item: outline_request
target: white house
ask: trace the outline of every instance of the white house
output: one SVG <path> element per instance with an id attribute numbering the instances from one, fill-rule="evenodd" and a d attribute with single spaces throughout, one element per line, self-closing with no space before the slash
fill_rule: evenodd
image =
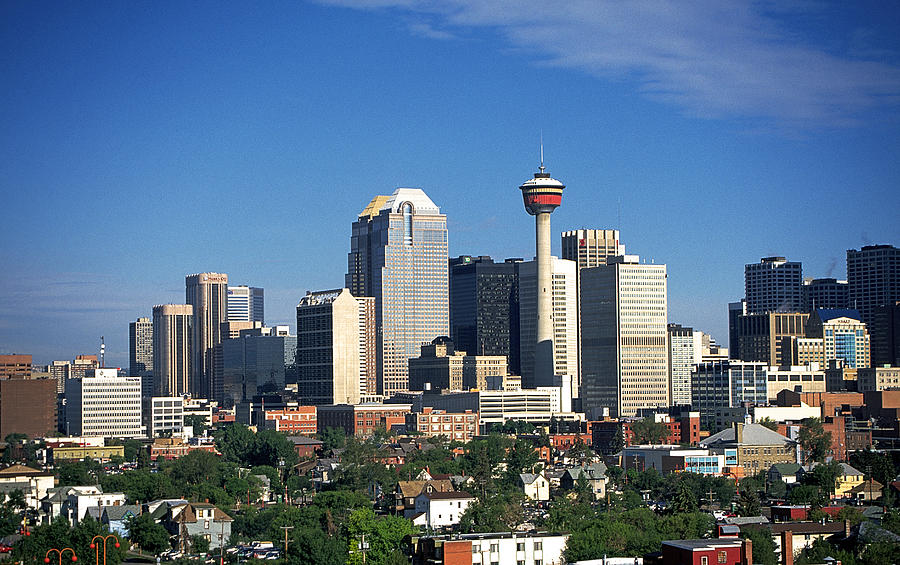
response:
<path id="1" fill-rule="evenodd" d="M 40 500 L 46 496 L 49 489 L 54 488 L 54 473 L 49 473 L 21 465 L 13 465 L 5 469 L 0 470 L 0 499 L 15 490 L 21 490 L 25 498 L 26 505 L 35 510 L 40 507 Z"/>
<path id="2" fill-rule="evenodd" d="M 95 487 L 77 487 L 73 491 L 69 493 L 66 501 L 64 504 L 64 512 L 70 523 L 74 525 L 85 517 L 90 507 L 98 507 L 102 516 L 103 507 L 112 506 L 120 506 L 126 504 L 126 497 L 124 493 L 103 493 L 101 488 Z"/>
<path id="3" fill-rule="evenodd" d="M 546 501 L 550 499 L 550 482 L 541 474 L 523 473 L 519 475 L 519 483 L 527 497 L 532 500 L 542 501 Z"/>
<path id="4" fill-rule="evenodd" d="M 473 496 L 464 492 L 424 492 L 415 498 L 415 510 L 417 515 L 424 514 L 424 525 L 432 530 L 457 524 L 470 503 L 475 501 Z"/>

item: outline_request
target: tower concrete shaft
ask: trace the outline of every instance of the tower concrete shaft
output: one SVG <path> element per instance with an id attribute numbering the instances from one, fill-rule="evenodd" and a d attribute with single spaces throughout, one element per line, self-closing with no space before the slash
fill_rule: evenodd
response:
<path id="1" fill-rule="evenodd" d="M 536 344 L 534 366 L 534 381 L 536 386 L 554 386 L 554 367 L 552 287 L 551 247 L 550 238 L 550 215 L 561 203 L 561 197 L 565 184 L 552 178 L 545 171 L 542 163 L 539 172 L 520 186 L 526 211 L 535 217 L 536 233 L 537 297 Z"/>
<path id="2" fill-rule="evenodd" d="M 537 306 L 536 335 L 537 339 L 534 370 L 536 384 L 544 386 L 552 386 L 554 370 L 552 305 L 552 284 L 550 212 L 542 212 L 535 215 L 536 240 L 537 282 Z"/>

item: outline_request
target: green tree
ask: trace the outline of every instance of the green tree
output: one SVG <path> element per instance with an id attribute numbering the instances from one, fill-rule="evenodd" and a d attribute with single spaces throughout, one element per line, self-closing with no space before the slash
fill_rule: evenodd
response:
<path id="1" fill-rule="evenodd" d="M 355 510 L 350 516 L 347 524 L 349 556 L 347 563 L 351 565 L 360 565 L 364 562 L 374 565 L 388 565 L 396 562 L 396 558 L 403 555 L 400 551 L 404 538 L 418 533 L 418 529 L 407 519 L 395 516 L 388 516 L 376 518 L 374 512 L 368 508 Z M 363 536 L 368 547 L 363 555 Z"/>
<path id="2" fill-rule="evenodd" d="M 777 431 L 778 427 L 778 423 L 770 418 L 766 417 L 757 422 L 757 423 L 773 431 Z"/>
<path id="3" fill-rule="evenodd" d="M 203 536 L 194 534 L 190 538 L 190 545 L 192 553 L 198 553 L 203 554 L 208 552 L 210 547 L 210 540 Z"/>
<path id="4" fill-rule="evenodd" d="M 97 484 L 97 471 L 92 464 L 87 461 L 74 461 L 62 463 L 57 469 L 56 472 L 58 479 L 58 486 L 85 486 Z"/>
<path id="5" fill-rule="evenodd" d="M 813 485 L 819 488 L 823 494 L 829 497 L 833 495 L 839 478 L 842 472 L 842 467 L 840 463 L 835 460 L 830 462 L 817 464 L 810 472 L 804 474 L 803 483 L 807 485 Z"/>
<path id="6" fill-rule="evenodd" d="M 668 430 L 663 422 L 658 422 L 652 417 L 648 417 L 637 421 L 632 424 L 632 430 L 634 437 L 634 442 L 638 444 L 658 444 L 665 440 L 669 435 Z"/>
<path id="7" fill-rule="evenodd" d="M 346 446 L 347 438 L 346 431 L 342 428 L 336 427 L 327 427 L 318 434 L 320 439 L 323 443 L 322 447 L 325 452 L 327 452 L 333 449 L 340 449 Z"/>
<path id="8" fill-rule="evenodd" d="M 165 528 L 155 522 L 149 513 L 145 513 L 133 517 L 128 520 L 129 539 L 132 543 L 136 544 L 142 549 L 154 554 L 158 554 L 169 548 L 169 535 Z"/>
<path id="9" fill-rule="evenodd" d="M 484 499 L 477 499 L 467 507 L 460 519 L 459 528 L 461 532 L 492 532 L 509 531 L 523 522 L 524 518 L 524 510 L 523 506 L 524 494 L 519 491 L 512 491 L 507 493 L 494 495 Z"/>
<path id="10" fill-rule="evenodd" d="M 299 459 L 293 444 L 283 432 L 268 429 L 260 431 L 256 434 L 253 447 L 252 458 L 249 462 L 253 465 L 276 467 L 282 463 L 289 468 L 296 464 Z"/>
<path id="11" fill-rule="evenodd" d="M 832 439 L 830 432 L 825 431 L 822 421 L 818 418 L 807 418 L 802 420 L 798 440 L 804 455 L 804 459 L 807 463 L 824 461 L 826 455 L 830 452 Z"/>
<path id="12" fill-rule="evenodd" d="M 778 565 L 780 559 L 776 551 L 776 545 L 773 537 L 770 531 L 763 528 L 749 527 L 743 529 L 740 534 L 740 537 L 751 540 L 753 549 L 753 562 L 762 565 Z"/>
<path id="13" fill-rule="evenodd" d="M 194 436 L 202 436 L 209 428 L 205 416 L 198 414 L 192 414 L 184 417 L 184 426 L 192 426 Z"/>
<path id="14" fill-rule="evenodd" d="M 675 495 L 670 502 L 669 511 L 676 513 L 686 513 L 695 512 L 698 507 L 696 494 L 686 481 L 679 481 L 678 485 L 676 489 Z"/>
<path id="15" fill-rule="evenodd" d="M 870 447 L 863 451 L 855 451 L 850 456 L 850 464 L 857 469 L 865 472 L 883 485 L 888 485 L 897 476 L 897 471 L 890 456 L 884 453 L 874 451 Z"/>
<path id="16" fill-rule="evenodd" d="M 761 515 L 761 504 L 759 499 L 755 492 L 745 490 L 740 492 L 737 505 L 737 513 L 741 516 L 757 516 Z"/>
<path id="17" fill-rule="evenodd" d="M 506 464 L 505 481 L 505 486 L 510 489 L 517 488 L 519 474 L 524 473 L 532 473 L 538 462 L 538 455 L 531 441 L 524 439 L 516 439 L 507 452 L 504 460 Z"/>
<path id="18" fill-rule="evenodd" d="M 216 446 L 226 461 L 248 464 L 249 458 L 253 456 L 256 442 L 255 434 L 246 426 L 242 424 L 234 423 L 219 430 L 216 436 Z"/>
<path id="19" fill-rule="evenodd" d="M 787 484 L 783 481 L 779 479 L 768 484 L 767 489 L 768 496 L 773 498 L 782 499 L 786 496 L 787 492 Z"/>
<path id="20" fill-rule="evenodd" d="M 124 459 L 129 462 L 136 462 L 138 455 L 141 451 L 147 451 L 144 445 L 141 441 L 134 439 L 129 439 L 124 442 Z"/>
<path id="21" fill-rule="evenodd" d="M 50 524 L 37 526 L 31 530 L 31 535 L 24 537 L 14 546 L 11 561 L 20 561 L 31 563 L 44 557 L 51 548 L 73 548 L 79 559 L 94 561 L 94 552 L 89 549 L 92 538 L 97 535 L 110 535 L 109 529 L 92 519 L 82 519 L 74 527 L 70 527 L 68 521 L 62 517 L 58 517 Z M 126 554 L 128 543 L 122 544 L 117 549 L 111 541 L 106 548 L 107 565 L 117 565 L 122 562 Z M 62 560 L 67 561 L 72 557 L 67 551 Z"/>

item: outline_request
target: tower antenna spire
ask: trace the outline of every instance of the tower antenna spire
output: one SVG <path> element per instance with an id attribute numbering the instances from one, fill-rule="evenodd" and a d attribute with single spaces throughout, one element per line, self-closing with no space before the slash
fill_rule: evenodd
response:
<path id="1" fill-rule="evenodd" d="M 541 128 L 540 137 L 540 166 L 539 168 L 541 173 L 545 172 L 544 162 L 543 143 L 543 139 L 542 130 Z"/>

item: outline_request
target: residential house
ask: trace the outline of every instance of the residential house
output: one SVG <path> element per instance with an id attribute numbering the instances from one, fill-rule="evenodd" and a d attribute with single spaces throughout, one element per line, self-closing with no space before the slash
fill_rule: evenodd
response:
<path id="1" fill-rule="evenodd" d="M 470 493 L 460 492 L 439 492 L 426 490 L 415 498 L 415 513 L 413 517 L 414 523 L 419 522 L 428 529 L 435 530 L 456 525 L 469 505 L 476 500 Z"/>
<path id="2" fill-rule="evenodd" d="M 801 466 L 797 463 L 780 463 L 771 466 L 768 472 L 767 477 L 768 482 L 771 483 L 781 481 L 787 484 L 796 484 L 798 481 L 797 472 L 801 470 Z"/>
<path id="3" fill-rule="evenodd" d="M 606 474 L 607 467 L 603 462 L 599 462 L 579 467 L 567 468 L 560 479 L 560 487 L 566 490 L 571 490 L 577 485 L 582 474 L 590 486 L 596 500 L 603 500 L 606 496 L 606 485 L 608 481 Z"/>
<path id="4" fill-rule="evenodd" d="M 552 534 L 545 532 L 502 532 L 494 533 L 460 534 L 438 536 L 412 537 L 412 565 L 559 565 L 566 562 L 563 554 L 569 534 Z"/>
<path id="5" fill-rule="evenodd" d="M 727 428 L 701 441 L 700 445 L 716 451 L 723 451 L 726 457 L 726 465 L 735 465 L 742 468 L 744 476 L 755 475 L 761 471 L 770 469 L 772 465 L 780 463 L 797 463 L 796 443 L 784 436 L 760 424 L 749 424 L 735 423 L 733 427 Z"/>
<path id="6" fill-rule="evenodd" d="M 452 481 L 448 479 L 439 479 L 435 480 L 427 479 L 421 480 L 399 481 L 395 490 L 395 495 L 394 512 L 398 515 L 402 515 L 408 519 L 417 513 L 416 506 L 416 498 L 424 492 L 454 492 L 454 487 Z M 426 476 L 430 477 L 430 473 Z"/>
<path id="7" fill-rule="evenodd" d="M 106 525 L 110 532 L 114 533 L 122 537 L 128 537 L 129 533 L 128 528 L 128 521 L 141 514 L 141 508 L 137 505 L 123 505 L 119 506 L 103 507 L 103 511 L 99 520 L 102 524 Z"/>
<path id="8" fill-rule="evenodd" d="M 856 487 L 864 483 L 864 473 L 856 469 L 850 465 L 844 462 L 840 463 L 841 470 L 836 480 L 836 485 L 833 498 L 846 498 L 850 497 L 850 492 Z M 820 463 L 815 463 L 801 467 L 798 473 L 798 479 L 802 479 L 802 476 L 812 472 L 815 467 Z"/>
<path id="9" fill-rule="evenodd" d="M 0 471 L 0 492 L 6 493 L 16 490 L 21 490 L 24 496 L 27 507 L 35 510 L 39 508 L 40 502 L 54 486 L 54 474 L 45 472 L 22 465 L 15 464 Z"/>
<path id="10" fill-rule="evenodd" d="M 161 523 L 176 540 L 178 548 L 187 548 L 190 544 L 191 536 L 199 535 L 209 541 L 211 550 L 216 549 L 227 543 L 230 537 L 232 518 L 214 505 L 207 503 L 189 503 L 184 505 L 170 506 Z"/>
<path id="11" fill-rule="evenodd" d="M 525 494 L 529 499 L 539 501 L 546 501 L 550 499 L 550 482 L 541 474 L 523 473 L 519 475 L 519 485 L 523 490 Z"/>

